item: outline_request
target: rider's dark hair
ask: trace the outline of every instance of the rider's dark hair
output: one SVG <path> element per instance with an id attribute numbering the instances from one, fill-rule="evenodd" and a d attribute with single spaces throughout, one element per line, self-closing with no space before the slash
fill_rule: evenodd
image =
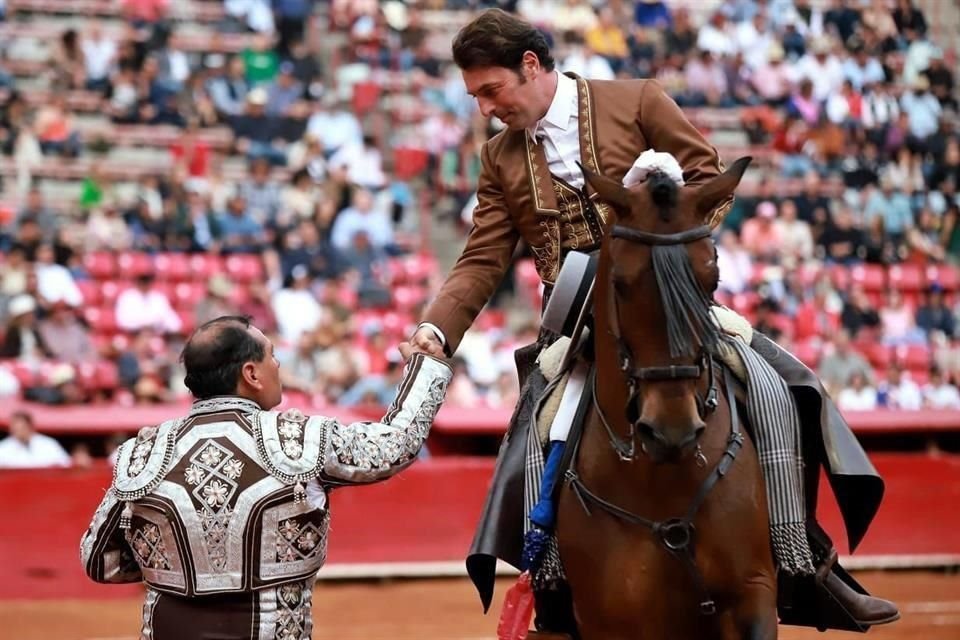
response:
<path id="1" fill-rule="evenodd" d="M 250 318 L 246 316 L 222 316 L 207 322 L 196 329 L 188 339 L 182 351 L 180 359 L 186 369 L 185 384 L 197 400 L 223 395 L 232 395 L 236 393 L 242 367 L 246 362 L 259 362 L 265 357 L 265 347 L 248 330 L 251 325 Z"/>
<path id="2" fill-rule="evenodd" d="M 491 9 L 484 12 L 460 30 L 454 40 L 452 47 L 453 58 L 458 67 L 463 70 L 487 67 L 503 67 L 517 71 L 521 70 L 523 54 L 529 50 L 537 56 L 542 67 L 547 71 L 552 71 L 555 65 L 545 35 L 530 24 L 500 9 Z"/>

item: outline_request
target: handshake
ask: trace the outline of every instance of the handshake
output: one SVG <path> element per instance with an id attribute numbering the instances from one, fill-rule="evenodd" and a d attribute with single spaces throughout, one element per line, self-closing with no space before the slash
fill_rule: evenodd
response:
<path id="1" fill-rule="evenodd" d="M 398 348 L 404 360 L 408 360 L 414 353 L 424 353 L 440 359 L 446 359 L 446 354 L 440 338 L 436 332 L 428 326 L 421 325 L 409 340 L 399 344 Z"/>

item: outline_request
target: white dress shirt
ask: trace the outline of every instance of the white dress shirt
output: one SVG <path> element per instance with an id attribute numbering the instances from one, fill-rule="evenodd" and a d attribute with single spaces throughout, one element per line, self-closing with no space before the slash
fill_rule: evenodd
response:
<path id="1" fill-rule="evenodd" d="M 550 173 L 578 189 L 583 187 L 584 181 L 582 173 L 577 165 L 580 158 L 578 103 L 577 84 L 575 80 L 561 73 L 557 73 L 558 77 L 557 89 L 547 113 L 534 127 L 526 129 L 531 141 L 543 143 L 544 151 Z"/>

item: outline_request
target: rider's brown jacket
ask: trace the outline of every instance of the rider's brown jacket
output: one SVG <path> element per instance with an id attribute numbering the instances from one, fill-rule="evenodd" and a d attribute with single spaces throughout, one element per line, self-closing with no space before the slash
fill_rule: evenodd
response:
<path id="1" fill-rule="evenodd" d="M 449 352 L 454 353 L 461 339 L 497 287 L 511 263 L 518 241 L 524 240 L 535 257 L 538 273 L 545 283 L 552 284 L 565 251 L 577 247 L 579 228 L 566 211 L 562 212 L 542 146 L 531 140 L 525 131 L 505 130 L 484 144 L 481 154 L 482 168 L 478 186 L 478 205 L 474 212 L 474 225 L 462 254 L 423 319 L 443 330 Z M 722 172 L 717 151 L 685 117 L 675 102 L 653 80 L 589 81 L 577 78 L 579 111 L 580 161 L 587 169 L 620 180 L 643 151 L 650 149 L 673 154 L 683 169 L 686 185 L 699 185 Z M 594 200 L 600 219 L 607 224 L 612 213 L 604 203 Z M 715 210 L 712 221 L 715 225 L 730 207 L 730 200 Z M 588 186 L 587 193 L 593 200 L 596 196 Z"/>

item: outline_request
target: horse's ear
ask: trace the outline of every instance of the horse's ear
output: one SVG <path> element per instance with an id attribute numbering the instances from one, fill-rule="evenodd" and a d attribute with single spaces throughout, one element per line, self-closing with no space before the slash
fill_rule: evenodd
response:
<path id="1" fill-rule="evenodd" d="M 699 211 L 705 216 L 709 215 L 714 209 L 733 194 L 748 166 L 752 160 L 752 156 L 746 156 L 738 159 L 722 173 L 700 187 L 697 198 Z"/>
<path id="2" fill-rule="evenodd" d="M 620 183 L 610 178 L 598 174 L 591 171 L 578 162 L 585 179 L 594 189 L 601 198 L 609 203 L 616 205 L 626 210 L 630 209 L 630 203 L 631 199 L 629 190 Z"/>

